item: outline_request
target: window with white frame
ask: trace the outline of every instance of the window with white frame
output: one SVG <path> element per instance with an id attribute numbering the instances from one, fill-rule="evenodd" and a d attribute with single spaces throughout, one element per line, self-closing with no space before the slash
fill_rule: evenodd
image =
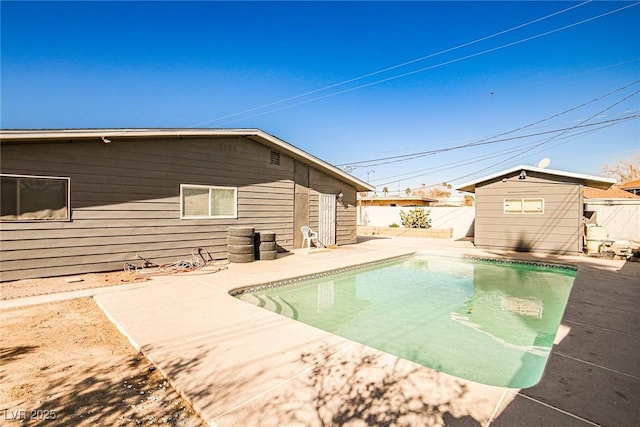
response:
<path id="1" fill-rule="evenodd" d="M 198 185 L 188 185 L 184 184 L 180 186 L 181 198 L 181 219 L 188 219 L 217 218 L 237 218 L 237 188 L 233 187 L 208 186 Z"/>
<path id="2" fill-rule="evenodd" d="M 504 199 L 503 210 L 505 214 L 544 214 L 544 198 L 512 198 L 510 199 Z"/>
<path id="3" fill-rule="evenodd" d="M 1 174 L 0 179 L 0 221 L 68 221 L 70 217 L 70 179 L 65 177 L 56 177 Z"/>

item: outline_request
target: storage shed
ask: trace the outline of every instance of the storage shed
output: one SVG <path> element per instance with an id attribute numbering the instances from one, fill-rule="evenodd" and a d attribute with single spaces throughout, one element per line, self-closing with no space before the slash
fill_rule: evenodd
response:
<path id="1" fill-rule="evenodd" d="M 477 247 L 491 249 L 525 251 L 536 251 L 563 254 L 577 254 L 583 251 L 584 217 L 584 186 L 605 189 L 616 183 L 614 179 L 522 165 L 469 182 L 458 187 L 459 191 L 475 193 L 476 202 L 475 207 L 474 242 Z"/>
<path id="2" fill-rule="evenodd" d="M 0 130 L 1 209 L 0 228 L 2 235 L 0 252 L 2 281 L 30 278 L 116 270 L 139 255 L 158 263 L 172 262 L 191 255 L 192 248 L 204 248 L 216 259 L 226 259 L 228 229 L 232 226 L 250 226 L 259 231 L 275 231 L 280 251 L 300 247 L 302 242 L 300 227 L 306 224 L 318 231 L 323 244 L 342 245 L 356 243 L 356 192 L 374 190 L 370 185 L 284 141 L 257 129 L 77 129 L 73 130 Z"/>

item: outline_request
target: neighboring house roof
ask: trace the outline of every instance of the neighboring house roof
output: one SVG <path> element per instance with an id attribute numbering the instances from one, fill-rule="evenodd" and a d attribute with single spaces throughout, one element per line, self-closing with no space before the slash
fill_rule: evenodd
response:
<path id="1" fill-rule="evenodd" d="M 636 190 L 640 189 L 640 179 L 632 181 L 620 185 L 619 187 L 624 190 Z"/>
<path id="2" fill-rule="evenodd" d="M 73 129 L 63 130 L 0 130 L 0 141 L 34 142 L 67 140 L 66 141 L 93 139 L 106 141 L 138 138 L 159 137 L 174 138 L 199 136 L 208 137 L 242 136 L 269 147 L 280 151 L 301 162 L 311 165 L 335 178 L 353 185 L 357 191 L 373 191 L 375 188 L 369 184 L 314 156 L 282 140 L 259 129 Z"/>
<path id="3" fill-rule="evenodd" d="M 627 191 L 615 186 L 605 190 L 589 187 L 584 187 L 584 198 L 589 199 L 640 199 L 640 196 L 635 195 Z"/>
<path id="4" fill-rule="evenodd" d="M 602 177 L 563 171 L 554 170 L 532 166 L 520 165 L 491 175 L 490 175 L 468 182 L 457 187 L 456 190 L 470 192 L 474 192 L 477 185 L 503 176 L 508 175 L 522 171 L 536 172 L 552 176 L 574 178 L 582 181 L 585 186 L 601 189 L 606 189 L 615 184 L 616 180 L 612 178 Z"/>

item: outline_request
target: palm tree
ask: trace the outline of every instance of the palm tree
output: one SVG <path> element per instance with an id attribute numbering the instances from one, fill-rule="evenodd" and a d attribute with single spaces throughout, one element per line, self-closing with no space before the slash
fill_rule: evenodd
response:
<path id="1" fill-rule="evenodd" d="M 384 197 L 387 197 L 388 193 L 389 192 L 388 187 L 385 186 L 383 189 Z"/>

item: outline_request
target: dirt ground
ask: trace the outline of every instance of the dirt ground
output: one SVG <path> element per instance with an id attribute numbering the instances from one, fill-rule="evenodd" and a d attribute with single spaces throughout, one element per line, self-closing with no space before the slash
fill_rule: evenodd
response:
<path id="1" fill-rule="evenodd" d="M 150 279 L 149 277 L 141 274 L 129 273 L 122 271 L 114 271 L 116 272 L 94 273 L 83 274 L 72 276 L 55 277 L 38 279 L 28 279 L 6 282 L 0 282 L 0 295 L 3 300 L 70 291 L 140 282 Z"/>
<path id="2" fill-rule="evenodd" d="M 79 298 L 65 301 L 0 310 L 0 405 L 2 425 L 54 425 L 58 426 L 103 425 L 123 426 L 156 425 L 204 426 L 205 424 L 142 354 L 138 353 L 103 313 L 92 298 Z M 3 299 L 50 293 L 56 291 L 132 283 L 140 279 L 125 273 L 118 272 L 79 276 L 83 281 L 74 280 L 67 282 L 62 278 L 23 281 L 3 283 L 1 287 Z"/>

